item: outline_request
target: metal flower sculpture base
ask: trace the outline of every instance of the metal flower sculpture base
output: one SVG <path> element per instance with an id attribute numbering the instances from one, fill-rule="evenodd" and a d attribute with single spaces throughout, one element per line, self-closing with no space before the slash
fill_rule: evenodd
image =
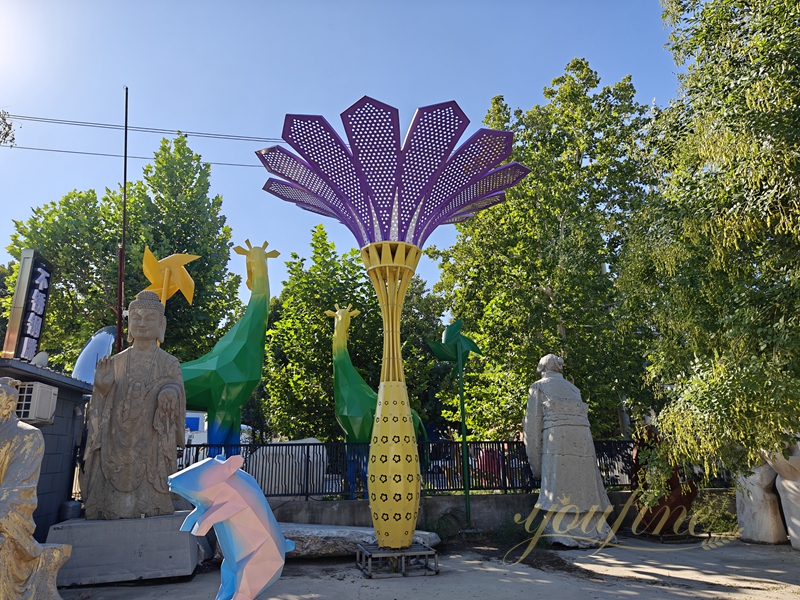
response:
<path id="1" fill-rule="evenodd" d="M 420 488 L 420 465 L 402 361 L 400 335 L 400 319 L 405 294 L 421 255 L 420 249 L 413 245 L 401 242 L 377 242 L 362 248 L 361 255 L 369 276 L 375 288 L 382 311 L 384 334 L 383 360 L 376 412 L 372 433 L 368 471 L 370 502 L 373 524 L 380 547 L 403 548 L 411 545 L 418 516 Z"/>
<path id="2" fill-rule="evenodd" d="M 454 101 L 419 108 L 401 145 L 398 110 L 366 96 L 342 113 L 342 120 L 349 144 L 345 143 L 321 115 L 286 115 L 282 137 L 300 156 L 276 146 L 256 152 L 266 169 L 283 179 L 269 179 L 263 189 L 306 210 L 337 219 L 351 231 L 358 242 L 367 271 L 377 292 L 383 315 L 384 345 L 381 381 L 371 443 L 369 470 L 370 505 L 379 546 L 399 549 L 411 545 L 419 507 L 420 471 L 400 348 L 400 316 L 406 290 L 417 265 L 424 242 L 439 224 L 464 222 L 478 212 L 505 200 L 504 190 L 518 183 L 530 170 L 514 162 L 499 166 L 512 152 L 513 134 L 481 128 L 456 150 L 456 144 L 470 122 Z"/>

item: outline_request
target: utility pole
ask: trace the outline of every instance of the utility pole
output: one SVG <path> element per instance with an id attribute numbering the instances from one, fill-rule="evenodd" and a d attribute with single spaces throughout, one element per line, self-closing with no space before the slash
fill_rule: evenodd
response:
<path id="1" fill-rule="evenodd" d="M 125 85 L 124 131 L 123 185 L 122 200 L 122 223 L 121 242 L 118 252 L 118 274 L 117 297 L 117 320 L 116 353 L 122 352 L 123 340 L 123 315 L 124 293 L 125 252 L 126 240 L 127 218 L 127 152 L 128 130 L 128 87 Z"/>

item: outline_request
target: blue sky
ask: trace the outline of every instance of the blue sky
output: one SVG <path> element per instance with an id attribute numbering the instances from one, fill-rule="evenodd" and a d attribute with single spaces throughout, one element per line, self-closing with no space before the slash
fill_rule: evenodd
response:
<path id="1" fill-rule="evenodd" d="M 341 132 L 340 113 L 365 94 L 398 108 L 404 130 L 417 107 L 455 99 L 473 123 L 462 139 L 479 127 L 493 96 L 502 94 L 512 108 L 528 108 L 543 101 L 542 90 L 575 57 L 585 57 L 607 85 L 631 74 L 641 103 L 664 105 L 676 94 L 676 77 L 657 0 L 396 0 L 194 1 L 170 0 L 123 2 L 91 1 L 0 0 L 0 109 L 16 115 L 119 124 L 123 122 L 124 85 L 130 88 L 130 126 L 279 138 L 285 113 L 321 114 Z M 322 221 L 341 253 L 356 243 L 343 225 L 296 208 L 260 190 L 269 175 L 263 168 L 212 166 L 212 193 L 223 195 L 223 211 L 233 231 L 233 243 L 268 241 L 284 255 L 270 264 L 272 291 L 276 294 L 286 273 L 283 261 L 292 251 L 308 257 L 311 228 Z M 122 159 L 0 148 L 0 261 L 5 262 L 14 220 L 26 220 L 34 207 L 58 199 L 72 190 L 116 188 L 122 180 Z M 122 154 L 122 132 L 18 121 L 16 130 L 17 146 Z M 268 144 L 189 138 L 189 145 L 207 161 L 259 165 L 253 152 Z M 129 155 L 151 157 L 161 140 L 158 134 L 130 133 Z M 442 226 L 426 244 L 448 246 L 456 239 L 453 226 Z M 431 284 L 438 278 L 437 267 L 425 258 L 417 271 Z M 129 160 L 128 180 L 140 179 L 145 160 Z M 233 253 L 228 268 L 244 275 L 244 260 Z"/>

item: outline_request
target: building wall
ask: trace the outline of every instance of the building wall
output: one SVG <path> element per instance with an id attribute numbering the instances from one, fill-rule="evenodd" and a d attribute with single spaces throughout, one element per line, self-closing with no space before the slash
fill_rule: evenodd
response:
<path id="1" fill-rule="evenodd" d="M 45 450 L 37 489 L 38 505 L 33 517 L 37 527 L 34 534 L 36 540 L 44 543 L 50 526 L 59 522 L 58 515 L 62 503 L 72 498 L 75 447 L 81 441 L 77 438 L 83 418 L 83 402 L 80 395 L 76 397 L 63 397 L 60 390 L 53 425 L 40 427 L 45 441 Z M 76 407 L 80 409 L 76 416 Z"/>

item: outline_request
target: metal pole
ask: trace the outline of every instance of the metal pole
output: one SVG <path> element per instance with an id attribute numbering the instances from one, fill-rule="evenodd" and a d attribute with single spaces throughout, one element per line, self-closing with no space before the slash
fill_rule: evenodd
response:
<path id="1" fill-rule="evenodd" d="M 123 320 L 124 286 L 125 252 L 126 240 L 127 218 L 127 152 L 128 130 L 128 87 L 125 85 L 124 134 L 123 186 L 122 199 L 122 225 L 121 244 L 118 251 L 118 275 L 117 298 L 117 324 L 116 347 L 117 354 L 122 351 L 123 339 Z"/>
<path id="2" fill-rule="evenodd" d="M 465 410 L 464 399 L 462 345 L 459 339 L 457 345 L 460 399 L 461 425 L 462 466 L 464 490 L 465 494 L 465 506 L 467 529 L 472 529 L 469 494 L 470 486 L 469 481 L 470 477 L 466 435 Z"/>
<path id="3" fill-rule="evenodd" d="M 306 447 L 305 476 L 305 498 L 307 502 L 310 496 L 309 485 L 309 480 L 310 458 L 310 446 L 307 442 L 305 445 Z"/>

